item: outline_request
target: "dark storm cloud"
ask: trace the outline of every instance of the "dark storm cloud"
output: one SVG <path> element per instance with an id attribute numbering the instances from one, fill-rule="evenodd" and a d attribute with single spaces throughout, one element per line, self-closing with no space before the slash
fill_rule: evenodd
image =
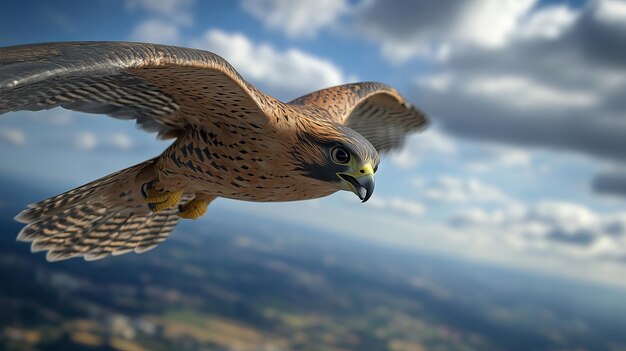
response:
<path id="1" fill-rule="evenodd" d="M 409 39 L 417 35 L 423 36 L 428 34 L 441 36 L 446 30 L 454 25 L 455 20 L 467 1 L 461 0 L 440 0 L 436 1 L 426 0 L 392 0 L 382 1 L 378 0 L 368 3 L 358 11 L 355 17 L 355 23 L 358 28 L 365 31 L 369 34 L 401 40 Z"/>
<path id="2" fill-rule="evenodd" d="M 594 191 L 601 194 L 617 195 L 626 196 L 626 172 L 605 172 L 597 175 L 594 179 L 592 186 Z"/>
<path id="3" fill-rule="evenodd" d="M 626 26 L 603 22 L 593 15 L 596 5 L 588 5 L 572 27 L 556 39 L 515 39 L 502 49 L 475 49 L 460 53 L 439 67 L 439 71 L 454 76 L 454 82 L 446 89 L 434 89 L 422 84 L 416 88 L 415 99 L 417 103 L 443 123 L 445 129 L 459 136 L 532 146 L 544 146 L 573 151 L 625 162 L 626 156 Z M 476 96 L 467 89 L 467 82 L 478 82 L 503 76 L 522 77 L 528 84 L 513 97 L 504 90 L 501 95 L 496 92 L 488 96 Z M 535 92 L 532 87 L 547 88 L 549 93 L 557 93 L 564 97 L 571 96 L 570 100 L 559 103 L 538 103 L 527 108 L 514 108 L 515 99 L 524 99 Z"/>
<path id="4" fill-rule="evenodd" d="M 571 32 L 565 38 L 564 43 L 569 46 L 574 47 L 579 47 L 590 63 L 608 65 L 622 68 L 626 67 L 626 27 L 624 23 L 610 22 L 600 20 L 595 16 L 599 11 L 599 3 L 596 2 L 588 6 Z"/>
<path id="5" fill-rule="evenodd" d="M 505 104 L 469 96 L 463 91 L 454 90 L 443 92 L 421 90 L 414 99 L 426 112 L 442 122 L 444 129 L 454 134 L 480 140 L 493 140 L 504 143 L 532 146 L 544 146 L 575 151 L 626 162 L 626 127 L 623 120 L 608 116 L 602 110 L 587 108 L 565 107 L 561 109 L 546 109 L 531 113 L 513 110 Z"/>

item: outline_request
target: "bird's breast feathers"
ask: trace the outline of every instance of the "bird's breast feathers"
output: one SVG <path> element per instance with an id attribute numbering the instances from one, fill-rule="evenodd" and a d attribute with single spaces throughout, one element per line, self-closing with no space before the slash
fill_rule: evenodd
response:
<path id="1" fill-rule="evenodd" d="M 338 189 L 324 182 L 308 177 L 298 165 L 291 152 L 293 147 L 286 141 L 280 142 L 262 133 L 231 134 L 227 138 L 220 134 L 195 129 L 182 136 L 164 152 L 157 162 L 157 171 L 160 187 L 170 190 L 183 190 L 178 188 L 184 186 L 185 191 L 210 194 L 210 195 L 249 201 L 267 202 L 272 201 L 292 201 L 317 198 L 332 194 Z"/>

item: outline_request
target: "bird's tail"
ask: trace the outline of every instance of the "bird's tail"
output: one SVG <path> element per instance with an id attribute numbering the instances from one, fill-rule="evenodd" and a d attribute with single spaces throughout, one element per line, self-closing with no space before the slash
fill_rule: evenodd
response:
<path id="1" fill-rule="evenodd" d="M 132 251 L 140 253 L 150 250 L 166 239 L 178 222 L 177 209 L 173 208 L 156 213 L 149 211 L 143 201 L 140 175 L 153 166 L 154 160 L 150 160 L 117 172 L 67 192 L 31 205 L 17 216 L 16 220 L 26 224 L 17 237 L 19 241 L 32 242 L 31 251 L 47 251 L 47 261 L 56 261 L 81 256 L 86 260 L 96 260 L 111 255 L 118 255 Z"/>

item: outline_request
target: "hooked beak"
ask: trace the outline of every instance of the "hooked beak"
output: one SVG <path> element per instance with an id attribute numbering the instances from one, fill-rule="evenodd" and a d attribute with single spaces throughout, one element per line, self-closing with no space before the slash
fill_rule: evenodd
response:
<path id="1" fill-rule="evenodd" d="M 347 183 L 351 191 L 355 193 L 363 203 L 369 199 L 373 193 L 375 187 L 375 183 L 374 172 L 370 164 L 366 164 L 354 173 L 338 173 L 338 176 Z"/>

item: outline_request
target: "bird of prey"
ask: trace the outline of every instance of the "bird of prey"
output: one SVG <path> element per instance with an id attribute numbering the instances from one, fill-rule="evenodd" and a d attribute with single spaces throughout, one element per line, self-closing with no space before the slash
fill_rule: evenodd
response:
<path id="1" fill-rule="evenodd" d="M 92 260 L 133 251 L 139 253 L 149 250 L 166 239 L 181 218 L 195 219 L 204 214 L 210 202 L 219 197 L 258 202 L 303 200 L 323 197 L 340 190 L 353 191 L 364 203 L 372 194 L 380 154 L 401 147 L 407 134 L 422 129 L 426 124 L 426 116 L 411 105 L 394 89 L 384 84 L 371 82 L 348 84 L 320 90 L 285 103 L 263 93 L 242 78 L 229 63 L 216 54 L 200 50 L 151 44 L 116 42 L 72 42 L 28 45 L 0 48 L 0 114 L 21 110 L 39 110 L 60 107 L 76 111 L 106 115 L 123 119 L 134 119 L 141 128 L 173 142 L 163 153 L 156 157 L 30 206 L 15 218 L 26 225 L 18 236 L 18 240 L 32 242 L 31 251 L 47 251 L 47 260 L 52 261 L 76 257 Z"/>

